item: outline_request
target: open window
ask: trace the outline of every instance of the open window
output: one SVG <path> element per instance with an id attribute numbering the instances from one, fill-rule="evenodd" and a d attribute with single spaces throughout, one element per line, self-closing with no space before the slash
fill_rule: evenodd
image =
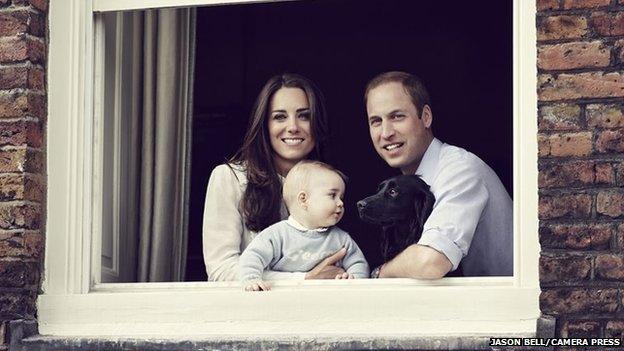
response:
<path id="1" fill-rule="evenodd" d="M 538 313 L 537 242 L 537 151 L 534 31 L 519 32 L 519 28 L 534 28 L 534 2 L 524 1 L 458 4 L 453 10 L 429 2 L 395 1 L 312 1 L 253 3 L 244 1 L 173 0 L 134 1 L 97 0 L 51 5 L 50 79 L 48 219 L 44 292 L 39 300 L 41 334 L 76 335 L 137 335 L 146 334 L 177 335 L 366 334 L 434 334 L 438 330 L 453 330 L 460 334 L 533 334 Z M 514 277 L 448 278 L 433 282 L 398 279 L 384 280 L 279 282 L 270 294 L 244 294 L 237 283 L 206 283 L 201 260 L 201 210 L 209 171 L 237 148 L 255 95 L 268 76 L 284 71 L 298 72 L 314 80 L 326 94 L 332 130 L 332 163 L 352 177 L 347 189 L 347 204 L 370 194 L 378 181 L 393 173 L 374 152 L 369 140 L 362 97 L 365 82 L 380 71 L 391 69 L 409 70 L 422 76 L 433 96 L 434 130 L 438 138 L 476 153 L 496 170 L 514 199 Z M 136 275 L 122 272 L 132 265 L 122 262 L 130 249 L 119 223 L 128 213 L 131 182 L 138 172 L 125 157 L 133 154 L 132 120 L 121 117 L 132 108 L 137 89 L 146 89 L 143 76 L 131 79 L 138 72 L 132 48 L 146 40 L 133 29 L 159 8 L 173 8 L 179 11 L 183 38 L 197 36 L 196 45 L 174 50 L 188 65 L 178 68 L 180 87 L 169 89 L 183 95 L 176 110 L 191 117 L 175 136 L 188 139 L 179 168 L 189 167 L 176 183 L 176 201 L 189 203 L 188 212 L 179 207 L 176 225 L 188 232 L 177 248 L 178 280 L 198 281 L 184 283 L 116 284 L 107 282 L 137 281 Z M 374 228 L 363 226 L 352 211 L 341 226 L 350 231 L 375 266 Z M 503 14 L 476 21 L 473 16 L 487 16 L 494 5 Z M 505 36 L 513 45 L 498 47 Z"/>

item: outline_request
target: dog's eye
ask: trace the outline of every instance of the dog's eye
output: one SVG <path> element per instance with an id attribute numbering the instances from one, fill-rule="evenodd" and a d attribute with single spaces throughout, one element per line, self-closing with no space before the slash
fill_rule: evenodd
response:
<path id="1" fill-rule="evenodd" d="M 388 193 L 388 195 L 392 197 L 396 197 L 398 195 L 398 191 L 396 189 L 392 188 L 393 189 L 389 189 L 387 193 Z"/>

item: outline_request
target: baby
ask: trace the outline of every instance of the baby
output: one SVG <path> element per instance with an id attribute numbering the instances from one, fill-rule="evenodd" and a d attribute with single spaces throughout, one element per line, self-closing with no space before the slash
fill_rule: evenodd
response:
<path id="1" fill-rule="evenodd" d="M 283 184 L 283 197 L 290 214 L 289 218 L 267 227 L 256 236 L 241 255 L 239 261 L 239 277 L 247 291 L 270 290 L 270 285 L 262 279 L 263 270 L 267 269 L 290 272 L 308 272 L 324 259 L 344 247 L 347 253 L 339 264 L 347 272 L 336 276 L 336 279 L 369 278 L 369 266 L 361 250 L 349 235 L 335 225 L 342 217 L 344 213 L 343 197 L 345 190 L 344 176 L 331 166 L 321 162 L 304 160 L 295 165 L 288 174 Z"/>

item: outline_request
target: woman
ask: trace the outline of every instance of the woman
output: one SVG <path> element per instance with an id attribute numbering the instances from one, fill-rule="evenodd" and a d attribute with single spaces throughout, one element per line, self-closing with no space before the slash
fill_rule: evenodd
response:
<path id="1" fill-rule="evenodd" d="M 327 133 L 327 121 L 322 95 L 312 82 L 301 76 L 293 74 L 283 74 L 271 78 L 262 89 L 254 104 L 247 132 L 239 151 L 227 164 L 219 165 L 213 170 L 208 184 L 203 218 L 203 254 L 209 281 L 236 280 L 238 259 L 242 252 L 257 233 L 272 224 L 286 218 L 288 214 L 282 199 L 282 179 L 296 163 L 309 157 L 321 160 Z M 330 279 L 345 271 L 332 265 L 344 256 L 344 249 L 331 256 L 308 273 L 265 272 L 265 279 Z"/>

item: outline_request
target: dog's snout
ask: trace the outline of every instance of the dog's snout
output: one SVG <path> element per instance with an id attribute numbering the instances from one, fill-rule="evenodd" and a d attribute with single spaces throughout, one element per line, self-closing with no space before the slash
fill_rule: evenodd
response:
<path id="1" fill-rule="evenodd" d="M 366 201 L 362 200 L 357 202 L 357 206 L 358 210 L 363 210 L 367 205 Z"/>

